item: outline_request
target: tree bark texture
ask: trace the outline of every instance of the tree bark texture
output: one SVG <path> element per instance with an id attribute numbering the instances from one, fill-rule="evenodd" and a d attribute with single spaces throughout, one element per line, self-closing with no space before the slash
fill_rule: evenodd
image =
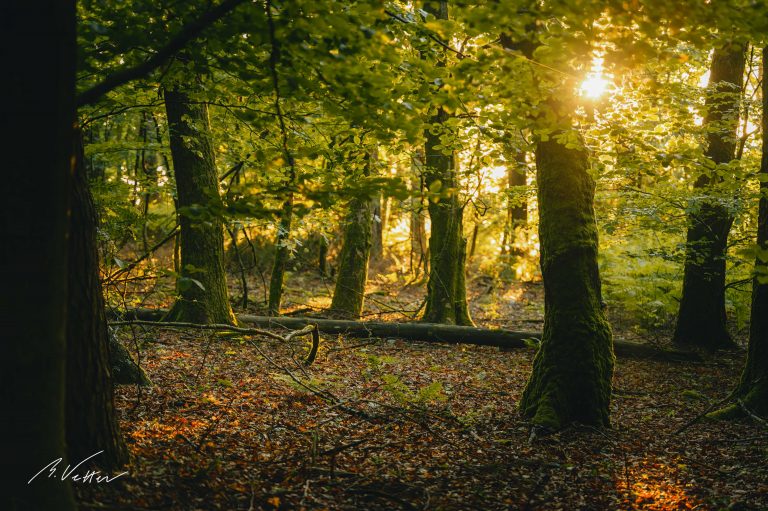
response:
<path id="1" fill-rule="evenodd" d="M 726 325 L 725 295 L 726 257 L 728 237 L 734 218 L 725 204 L 715 199 L 706 198 L 690 215 L 687 236 L 682 295 L 673 340 L 677 344 L 695 346 L 710 350 L 734 346 Z M 709 85 L 713 90 L 706 102 L 708 112 L 704 120 L 704 126 L 708 129 L 706 157 L 716 164 L 725 164 L 734 159 L 741 87 L 745 63 L 745 49 L 743 45 L 730 44 L 724 47 L 716 49 L 713 55 Z M 707 189 L 720 183 L 723 178 L 703 173 L 694 184 L 695 189 L 706 193 Z"/>
<path id="2" fill-rule="evenodd" d="M 350 199 L 349 210 L 345 224 L 343 244 L 339 257 L 338 272 L 330 310 L 335 315 L 351 318 L 359 318 L 362 312 L 369 262 L 371 256 L 373 233 L 376 227 L 382 225 L 373 220 L 373 202 L 366 197 Z M 365 155 L 364 175 L 370 175 L 370 170 L 372 155 Z"/>
<path id="3" fill-rule="evenodd" d="M 188 92 L 175 86 L 165 90 L 165 104 L 169 127 L 169 138 L 177 189 L 177 202 L 180 213 L 180 275 L 177 300 L 169 314 L 169 320 L 203 323 L 234 323 L 235 319 L 228 297 L 224 260 L 223 235 L 223 224 L 217 213 L 210 210 L 210 206 L 216 207 L 220 205 L 218 178 L 213 147 L 210 138 L 207 105 L 192 103 Z"/>
<path id="4" fill-rule="evenodd" d="M 0 323 L 3 327 L 0 357 L 0 390 L 4 411 L 0 426 L 1 466 L 4 476 L 0 485 L 0 509 L 23 511 L 68 511 L 76 509 L 70 484 L 54 478 L 40 477 L 26 484 L 40 469 L 58 458 L 63 458 L 60 467 L 66 467 L 68 461 L 65 450 L 65 352 L 67 301 L 67 271 L 68 187 L 73 165 L 74 150 L 76 38 L 75 2 L 71 0 L 17 0 L 0 3 L 0 45 L 6 72 L 2 84 L 6 100 L 0 107 L 0 123 L 4 173 L 14 178 L 4 188 L 0 219 L 0 271 L 4 290 L 0 297 Z"/>
<path id="5" fill-rule="evenodd" d="M 97 242 L 97 216 L 86 178 L 82 133 L 78 131 L 76 138 L 76 158 L 75 169 L 70 184 L 70 213 L 68 271 L 67 345 L 66 364 L 66 429 L 67 451 L 70 459 L 81 460 L 99 451 L 104 451 L 93 461 L 107 471 L 128 463 L 128 451 L 120 431 L 113 402 L 113 380 L 111 370 L 110 349 L 104 301 L 99 276 Z"/>
<path id="6" fill-rule="evenodd" d="M 540 261 L 545 291 L 545 317 L 542 341 L 534 360 L 533 369 L 520 403 L 521 411 L 537 425 L 555 430 L 574 422 L 600 427 L 609 427 L 609 409 L 614 361 L 611 330 L 601 307 L 601 286 L 597 262 L 598 237 L 593 206 L 595 183 L 590 175 L 586 150 L 567 148 L 554 139 L 537 142 L 536 151 L 539 215 Z"/>
<path id="7" fill-rule="evenodd" d="M 275 254 L 270 279 L 268 305 L 269 315 L 279 315 L 281 307 L 284 278 L 286 269 L 290 255 L 289 248 L 287 244 L 290 234 L 292 226 L 293 208 L 293 195 L 291 192 L 284 202 L 280 218 L 278 224 L 278 229 L 275 244 Z"/>
<path id="8" fill-rule="evenodd" d="M 467 250 L 467 241 L 463 235 L 463 208 L 459 202 L 455 155 L 452 151 L 447 154 L 445 147 L 436 149 L 436 146 L 442 146 L 441 136 L 449 116 L 442 107 L 438 107 L 429 127 L 425 131 L 425 162 L 424 175 L 426 188 L 431 190 L 439 188 L 443 192 L 438 200 L 430 200 L 428 207 L 431 225 L 429 244 L 430 264 L 425 312 L 422 321 L 433 323 L 443 323 L 461 325 L 473 325 L 469 312 L 466 298 L 465 265 Z M 447 1 L 425 3 L 425 8 L 439 19 L 448 19 Z"/>
<path id="9" fill-rule="evenodd" d="M 768 83 L 763 79 L 762 84 L 762 155 L 760 169 L 760 197 L 759 201 L 757 241 L 759 252 L 755 262 L 755 276 L 753 280 L 749 338 L 747 359 L 738 385 L 734 394 L 734 399 L 742 401 L 713 414 L 724 418 L 745 415 L 744 406 L 753 413 L 763 417 L 768 416 L 768 281 L 768 207 L 768 145 Z M 764 47 L 762 56 L 763 70 L 768 69 L 768 47 Z"/>

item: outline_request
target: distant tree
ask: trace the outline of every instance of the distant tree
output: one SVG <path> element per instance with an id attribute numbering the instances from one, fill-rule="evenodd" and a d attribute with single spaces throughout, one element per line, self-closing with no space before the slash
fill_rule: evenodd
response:
<path id="1" fill-rule="evenodd" d="M 349 202 L 347 215 L 344 227 L 343 244 L 338 259 L 338 272 L 330 309 L 333 314 L 349 317 L 358 318 L 362 311 L 372 245 L 373 215 L 373 201 L 367 197 L 353 197 Z M 364 151 L 361 174 L 364 178 L 370 175 L 373 157 L 370 151 Z"/>
<path id="2" fill-rule="evenodd" d="M 204 323 L 236 323 L 229 301 L 224 263 L 223 226 L 220 216 L 221 205 L 218 178 L 213 147 L 209 132 L 208 110 L 205 103 L 192 99 L 191 91 L 176 83 L 165 89 L 164 93 L 172 160 L 177 189 L 177 200 L 180 216 L 180 275 L 177 285 L 179 296 L 168 315 L 168 320 Z M 199 77 L 193 77 L 186 86 L 199 91 Z"/>
<path id="3" fill-rule="evenodd" d="M 465 268 L 467 248 L 467 241 L 463 234 L 463 208 L 458 193 L 459 187 L 456 156 L 454 151 L 443 146 L 441 137 L 448 126 L 449 113 L 441 106 L 437 106 L 428 126 L 425 130 L 425 159 L 423 172 L 426 189 L 441 192 L 439 199 L 430 201 L 428 207 L 431 228 L 429 242 L 430 263 L 425 312 L 422 319 L 426 322 L 462 325 L 473 325 L 467 305 Z M 442 20 L 448 20 L 448 3 L 444 1 L 425 3 L 425 10 Z M 443 60 L 439 65 L 445 65 Z"/>
<path id="4" fill-rule="evenodd" d="M 689 216 L 689 223 L 682 295 L 673 340 L 677 344 L 697 346 L 708 349 L 714 349 L 734 346 L 726 326 L 725 295 L 726 261 L 728 236 L 735 217 L 724 202 L 707 197 L 695 206 Z M 743 44 L 730 43 L 714 50 L 710 72 L 709 85 L 710 91 L 706 101 L 707 113 L 703 123 L 708 130 L 706 157 L 713 163 L 712 170 L 703 172 L 694 183 L 694 190 L 706 194 L 724 179 L 717 174 L 723 165 L 732 161 L 736 155 L 739 104 L 745 65 L 745 48 Z"/>

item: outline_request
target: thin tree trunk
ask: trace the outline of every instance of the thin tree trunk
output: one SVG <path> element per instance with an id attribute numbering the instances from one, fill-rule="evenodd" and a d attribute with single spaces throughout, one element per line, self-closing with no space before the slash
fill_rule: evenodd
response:
<path id="1" fill-rule="evenodd" d="M 513 246 L 515 235 L 517 229 L 526 225 L 527 221 L 527 201 L 518 196 L 519 191 L 525 187 L 527 183 L 527 172 L 526 153 L 523 151 L 517 151 L 515 155 L 514 162 L 507 166 L 507 193 L 506 216 L 502 240 L 501 254 L 515 254 L 515 250 Z"/>
<path id="2" fill-rule="evenodd" d="M 111 371 L 109 338 L 99 273 L 96 236 L 97 218 L 85 172 L 82 132 L 77 132 L 76 165 L 71 184 L 71 199 L 69 239 L 66 395 L 66 433 L 68 456 L 73 460 L 83 459 L 99 451 L 103 451 L 93 462 L 105 469 L 113 469 L 128 463 L 128 451 L 119 429 L 113 403 L 113 381 Z"/>
<path id="3" fill-rule="evenodd" d="M 382 259 L 383 255 L 383 238 L 384 216 L 382 204 L 383 202 L 383 198 L 381 194 L 377 194 L 371 201 L 370 208 L 372 212 L 371 216 L 373 224 L 372 225 L 372 231 L 370 257 L 372 261 L 378 261 Z"/>
<path id="4" fill-rule="evenodd" d="M 728 235 L 734 219 L 726 206 L 716 200 L 705 199 L 698 208 L 689 215 L 686 257 L 684 269 L 683 288 L 673 342 L 682 345 L 692 345 L 711 350 L 735 346 L 726 327 L 725 295 L 726 257 Z M 706 157 L 716 164 L 724 164 L 734 160 L 741 84 L 745 65 L 745 48 L 741 45 L 730 44 L 714 51 L 709 84 L 716 91 L 707 98 L 708 111 L 703 124 L 709 129 Z M 705 193 L 723 180 L 715 175 L 703 174 L 694 182 L 694 188 Z"/>
<path id="5" fill-rule="evenodd" d="M 291 233 L 293 210 L 293 193 L 291 192 L 283 204 L 281 216 L 278 223 L 278 230 L 275 243 L 275 255 L 270 278 L 268 308 L 270 315 L 280 315 L 284 280 L 284 276 L 290 253 L 287 243 Z"/>
<path id="6" fill-rule="evenodd" d="M 411 185 L 410 231 L 411 250 L 410 255 L 410 266 L 411 272 L 418 277 L 423 268 L 424 275 L 429 273 L 429 259 L 428 255 L 424 214 L 423 189 L 422 185 L 424 158 L 423 149 L 417 149 L 413 157 L 413 161 Z"/>
<path id="7" fill-rule="evenodd" d="M 0 35 L 0 46 L 11 50 L 3 52 L 7 72 L 3 82 L 7 99 L 0 107 L 0 123 L 4 173 L 14 181 L 3 188 L 0 263 L 3 291 L 0 300 L 0 323 L 3 327 L 0 379 L 4 416 L 1 422 L 3 490 L 0 494 L 0 509 L 24 511 L 54 510 L 67 511 L 76 509 L 70 483 L 44 474 L 27 483 L 42 468 L 60 457 L 59 471 L 69 463 L 65 450 L 65 357 L 66 349 L 68 189 L 72 168 L 75 114 L 76 17 L 74 0 L 38 0 L 7 2 L 2 7 L 3 29 Z M 30 155 L 34 155 L 34 168 L 30 167 Z"/>
<path id="8" fill-rule="evenodd" d="M 429 242 L 430 264 L 426 305 L 423 321 L 434 323 L 444 323 L 460 325 L 473 325 L 467 306 L 465 281 L 466 241 L 463 235 L 463 209 L 459 203 L 455 153 L 445 154 L 445 149 L 435 149 L 442 145 L 440 137 L 450 116 L 442 107 L 438 107 L 429 127 L 425 131 L 425 165 L 424 174 L 426 187 L 431 190 L 438 187 L 444 193 L 448 190 L 447 196 L 443 195 L 436 201 L 430 200 L 428 207 L 431 224 L 431 233 Z M 425 3 L 425 9 L 431 12 L 439 19 L 448 19 L 447 1 Z"/>
<path id="9" fill-rule="evenodd" d="M 221 219 L 208 207 L 220 205 L 217 173 L 213 148 L 209 136 L 208 112 L 205 104 L 195 104 L 191 102 L 188 93 L 175 86 L 165 90 L 165 104 L 169 126 L 169 136 L 177 189 L 180 230 L 180 244 L 181 268 L 178 289 L 179 297 L 169 313 L 169 320 L 205 323 L 235 323 L 235 318 L 229 302 L 224 264 L 223 227 Z"/>

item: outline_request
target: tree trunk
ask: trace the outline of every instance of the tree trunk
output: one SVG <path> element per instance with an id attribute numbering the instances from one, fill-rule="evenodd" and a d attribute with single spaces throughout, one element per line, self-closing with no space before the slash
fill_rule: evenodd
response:
<path id="1" fill-rule="evenodd" d="M 517 228 L 524 227 L 527 222 L 527 201 L 518 196 L 519 191 L 525 187 L 527 183 L 527 172 L 526 153 L 522 151 L 518 151 L 515 155 L 514 163 L 507 166 L 507 197 L 506 218 L 503 235 L 501 253 L 504 254 L 512 254 L 515 252 L 513 245 Z"/>
<path id="2" fill-rule="evenodd" d="M 534 360 L 533 370 L 522 397 L 520 405 L 523 414 L 539 426 L 556 430 L 574 422 L 600 427 L 609 427 L 609 409 L 614 361 L 611 330 L 601 307 L 601 287 L 597 261 L 598 237 L 593 206 L 595 184 L 590 175 L 586 150 L 570 149 L 552 139 L 537 142 L 536 151 L 539 215 L 540 261 L 545 290 L 545 320 L 541 346 Z"/>
<path id="3" fill-rule="evenodd" d="M 740 400 L 742 404 L 735 404 L 712 414 L 717 418 L 744 416 L 746 408 L 754 414 L 764 417 L 768 416 L 768 256 L 768 182 L 768 130 L 768 82 L 763 78 L 762 85 L 762 156 L 759 174 L 760 178 L 760 193 L 758 219 L 757 244 L 761 252 L 755 262 L 755 276 L 753 280 L 749 343 L 746 363 L 739 383 L 734 394 L 735 399 Z M 768 69 L 768 47 L 764 47 L 762 57 L 763 70 Z"/>
<path id="4" fill-rule="evenodd" d="M 5 1 L 0 8 L 3 26 L 0 37 L 7 72 L 3 81 L 6 100 L 0 107 L 0 123 L 4 173 L 13 179 L 3 188 L 0 263 L 3 291 L 0 300 L 0 323 L 3 327 L 0 379 L 4 417 L 2 421 L 2 471 L 5 475 L 0 496 L 0 509 L 24 511 L 67 511 L 76 509 L 69 482 L 42 474 L 29 484 L 29 480 L 46 465 L 61 457 L 59 472 L 68 464 L 65 448 L 65 351 L 67 303 L 67 193 L 72 167 L 75 114 L 75 65 L 76 61 L 75 2 L 71 0 Z"/>
<path id="5" fill-rule="evenodd" d="M 371 201 L 370 207 L 372 222 L 372 230 L 370 256 L 372 261 L 380 261 L 383 256 L 383 234 L 385 218 L 383 205 L 384 201 L 382 194 L 378 193 Z"/>
<path id="6" fill-rule="evenodd" d="M 70 184 L 71 198 L 68 263 L 68 289 L 66 393 L 66 435 L 68 455 L 73 460 L 83 459 L 101 450 L 105 451 L 93 460 L 96 464 L 105 469 L 113 469 L 128 463 L 128 451 L 118 425 L 114 408 L 109 339 L 104 303 L 99 275 L 96 233 L 97 219 L 85 172 L 82 132 L 76 134 L 76 161 L 74 174 Z"/>
<path id="7" fill-rule="evenodd" d="M 287 243 L 291 233 L 293 210 L 293 193 L 291 192 L 283 204 L 281 216 L 279 220 L 275 244 L 275 255 L 270 280 L 269 290 L 268 309 L 270 315 L 280 315 L 285 270 L 287 265 L 290 253 Z"/>
<path id="8" fill-rule="evenodd" d="M 410 257 L 410 266 L 411 272 L 418 277 L 423 268 L 425 274 L 429 274 L 429 260 L 427 246 L 424 212 L 423 193 L 422 181 L 424 161 L 423 149 L 417 149 L 413 157 L 413 162 L 411 186 L 410 237 L 411 246 Z"/>
<path id="9" fill-rule="evenodd" d="M 728 235 L 734 219 L 727 206 L 716 200 L 705 198 L 697 209 L 689 215 L 682 295 L 673 340 L 677 344 L 695 346 L 711 350 L 735 346 L 726 327 L 725 295 L 726 257 Z M 706 157 L 716 164 L 724 164 L 733 160 L 735 155 L 740 93 L 745 64 L 745 46 L 731 44 L 715 50 L 711 67 L 709 86 L 715 89 L 715 94 L 710 94 L 706 102 L 708 111 L 703 125 L 708 128 Z M 694 188 L 706 193 L 709 188 L 717 185 L 723 179 L 713 174 L 702 174 L 694 184 Z"/>
<path id="10" fill-rule="evenodd" d="M 449 115 L 442 107 L 438 107 L 429 127 L 425 131 L 425 165 L 424 174 L 426 187 L 430 190 L 439 189 L 442 194 L 437 201 L 430 200 L 428 207 L 431 224 L 431 233 L 429 241 L 430 263 L 426 306 L 423 321 L 433 323 L 444 323 L 460 325 L 473 325 L 467 306 L 465 281 L 466 241 L 463 235 L 463 209 L 459 202 L 455 155 L 452 151 L 445 155 L 446 148 L 436 149 L 436 146 L 442 146 L 440 136 L 444 134 Z M 448 19 L 447 1 L 425 3 L 425 9 L 431 12 L 439 19 Z"/>
<path id="11" fill-rule="evenodd" d="M 169 320 L 203 323 L 235 323 L 235 318 L 229 302 L 224 264 L 223 225 L 218 213 L 210 211 L 210 206 L 216 207 L 220 206 L 218 179 L 213 148 L 209 135 L 208 113 L 206 104 L 191 104 L 188 93 L 175 86 L 165 90 L 165 103 L 169 128 L 169 138 L 177 189 L 180 230 L 180 277 L 177 282 L 179 296 L 169 314 Z"/>
<path id="12" fill-rule="evenodd" d="M 346 221 L 342 248 L 339 257 L 339 269 L 330 309 L 332 313 L 343 317 L 358 318 L 362 312 L 369 261 L 372 256 L 372 245 L 373 231 L 382 223 L 373 221 L 373 202 L 367 198 L 352 198 L 349 204 L 349 211 Z M 366 157 L 364 175 L 369 175 L 372 157 L 369 153 Z"/>

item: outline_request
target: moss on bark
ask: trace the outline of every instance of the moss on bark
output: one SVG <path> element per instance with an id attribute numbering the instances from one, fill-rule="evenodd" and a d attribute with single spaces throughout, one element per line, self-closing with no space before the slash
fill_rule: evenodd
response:
<path id="1" fill-rule="evenodd" d="M 218 180 L 213 147 L 209 135 L 209 125 L 207 107 L 204 103 L 192 103 L 188 92 L 176 86 L 165 90 L 165 104 L 169 125 L 169 137 L 177 189 L 177 206 L 180 210 L 180 278 L 178 282 L 178 298 L 168 315 L 168 320 L 201 323 L 219 323 L 234 324 L 236 319 L 229 303 L 224 263 L 223 228 L 221 219 L 210 209 L 220 207 Z"/>
<path id="2" fill-rule="evenodd" d="M 545 289 L 545 320 L 541 346 L 535 358 L 532 373 L 524 391 L 520 406 L 522 413 L 537 425 L 558 430 L 572 421 L 602 427 L 609 427 L 609 409 L 614 361 L 611 330 L 602 310 L 599 272 L 597 263 L 598 239 L 593 206 L 594 182 L 588 172 L 587 154 L 582 150 L 567 148 L 553 139 L 537 143 L 536 154 L 540 224 L 541 266 Z"/>
<path id="3" fill-rule="evenodd" d="M 352 318 L 358 318 L 362 311 L 365 287 L 372 244 L 372 202 L 366 198 L 354 198 L 350 202 L 344 233 L 343 244 L 339 257 L 339 268 L 331 305 L 331 312 L 340 316 Z"/>

